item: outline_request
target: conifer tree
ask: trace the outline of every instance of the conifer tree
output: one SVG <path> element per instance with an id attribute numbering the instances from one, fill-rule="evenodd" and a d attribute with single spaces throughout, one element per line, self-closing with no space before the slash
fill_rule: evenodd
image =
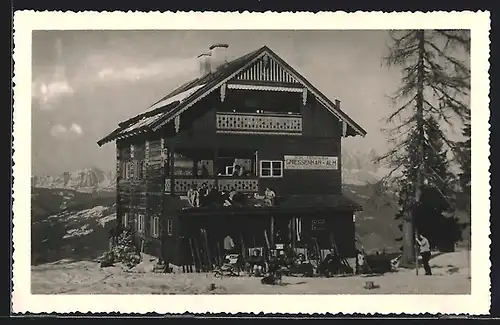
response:
<path id="1" fill-rule="evenodd" d="M 462 134 L 465 139 L 466 140 L 458 142 L 458 143 L 456 148 L 458 152 L 457 156 L 461 158 L 459 160 L 461 172 L 460 171 L 459 177 L 460 187 L 465 196 L 470 200 L 471 192 L 470 184 L 471 180 L 471 126 L 470 122 L 466 122 L 462 130 Z"/>
<path id="2" fill-rule="evenodd" d="M 414 240 L 415 226 L 428 233 L 427 237 L 437 237 L 430 233 L 430 224 L 436 225 L 441 217 L 441 212 L 452 209 L 453 177 L 449 170 L 446 148 L 455 150 L 456 146 L 447 136 L 440 126 L 444 122 L 451 125 L 459 121 L 466 121 L 471 114 L 464 98 L 468 96 L 470 85 L 470 71 L 467 64 L 460 60 L 453 52 L 460 48 L 467 54 L 470 50 L 470 39 L 467 31 L 457 30 L 410 30 L 406 31 L 391 31 L 392 44 L 385 62 L 388 66 L 398 66 L 402 72 L 401 85 L 393 99 L 398 108 L 387 117 L 387 123 L 393 127 L 389 131 L 389 139 L 393 146 L 386 154 L 378 158 L 378 161 L 386 161 L 393 169 L 386 178 L 390 177 L 394 171 L 399 171 L 400 175 L 394 178 L 397 186 L 400 211 L 396 217 L 403 219 L 403 253 L 401 264 L 412 264 L 415 259 Z M 452 229 L 444 229 L 451 239 Z M 431 214 L 432 218 L 423 218 L 424 214 Z"/>

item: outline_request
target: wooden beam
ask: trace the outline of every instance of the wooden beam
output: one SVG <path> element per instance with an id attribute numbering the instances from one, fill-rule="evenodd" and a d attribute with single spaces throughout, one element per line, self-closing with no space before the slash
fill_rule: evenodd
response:
<path id="1" fill-rule="evenodd" d="M 120 149 L 118 143 L 115 144 L 116 148 L 116 173 L 115 177 L 116 183 L 116 206 L 117 224 L 120 229 L 121 229 L 123 224 L 122 221 L 122 214 L 120 194 L 119 187 L 119 181 L 121 177 L 121 167 L 122 163 L 120 159 Z"/>
<path id="2" fill-rule="evenodd" d="M 271 216 L 270 219 L 270 238 L 271 244 L 274 248 L 275 239 L 274 238 L 274 216 Z"/>
<path id="3" fill-rule="evenodd" d="M 175 193 L 174 173 L 174 162 L 175 156 L 174 158 L 175 147 L 169 147 L 168 156 L 169 175 L 170 181 L 170 193 Z"/>

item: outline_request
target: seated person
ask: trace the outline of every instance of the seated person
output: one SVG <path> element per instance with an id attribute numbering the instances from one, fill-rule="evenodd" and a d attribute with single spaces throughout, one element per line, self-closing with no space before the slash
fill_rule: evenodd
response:
<path id="1" fill-rule="evenodd" d="M 207 204 L 210 205 L 214 204 L 217 205 L 223 205 L 224 203 L 224 199 L 221 194 L 218 187 L 216 186 L 214 186 L 209 192 L 206 198 L 207 200 Z"/>
<path id="2" fill-rule="evenodd" d="M 201 167 L 201 177 L 208 177 L 210 174 L 208 170 L 206 165 L 204 163 Z"/>
<path id="3" fill-rule="evenodd" d="M 234 165 L 233 169 L 233 173 L 232 176 L 235 177 L 239 177 L 243 176 L 244 172 L 244 168 L 240 165 Z"/>
<path id="4" fill-rule="evenodd" d="M 363 253 L 359 250 L 357 251 L 356 266 L 356 274 L 364 274 L 365 272 L 365 259 Z"/>
<path id="5" fill-rule="evenodd" d="M 244 193 L 238 192 L 235 191 L 232 196 L 231 202 L 234 204 L 241 205 L 245 205 L 247 200 L 247 198 Z"/>
<path id="6" fill-rule="evenodd" d="M 204 206 L 208 204 L 208 199 L 209 189 L 207 183 L 203 183 L 198 191 L 198 195 L 199 203 L 200 206 Z"/>
<path id="7" fill-rule="evenodd" d="M 224 206 L 228 206 L 232 205 L 230 194 L 230 193 L 226 191 L 222 191 L 221 194 L 222 199 L 223 203 Z"/>
<path id="8" fill-rule="evenodd" d="M 199 207 L 200 205 L 199 193 L 196 184 L 192 184 L 190 188 L 187 193 L 188 201 L 193 207 Z"/>
<path id="9" fill-rule="evenodd" d="M 272 189 L 268 188 L 266 188 L 264 195 L 264 200 L 267 206 L 273 206 L 274 204 L 275 199 L 276 195 L 274 191 Z"/>
<path id="10" fill-rule="evenodd" d="M 248 262 L 250 269 L 250 270 L 254 275 L 259 276 L 264 270 L 265 265 L 265 261 L 259 249 L 254 249 L 252 255 L 249 257 Z"/>
<path id="11" fill-rule="evenodd" d="M 308 261 L 306 259 L 304 254 L 303 253 L 299 253 L 296 260 L 295 265 L 296 271 L 306 276 L 312 276 L 313 274 L 313 268 L 312 264 Z"/>
<path id="12" fill-rule="evenodd" d="M 324 274 L 328 275 L 333 274 L 337 274 L 339 270 L 341 263 L 340 264 L 340 259 L 337 255 L 332 252 L 330 252 L 320 264 L 319 266 L 319 270 L 320 274 Z"/>

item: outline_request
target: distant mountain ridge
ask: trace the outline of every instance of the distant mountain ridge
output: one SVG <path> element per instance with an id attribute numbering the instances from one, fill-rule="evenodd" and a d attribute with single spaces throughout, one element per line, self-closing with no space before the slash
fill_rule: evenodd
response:
<path id="1" fill-rule="evenodd" d="M 43 188 L 71 189 L 85 192 L 99 190 L 115 190 L 116 180 L 115 173 L 113 172 L 104 171 L 95 167 L 87 168 L 71 172 L 64 172 L 58 176 L 44 175 L 41 176 L 35 175 L 31 177 L 31 183 L 32 187 Z"/>
<path id="2" fill-rule="evenodd" d="M 389 169 L 379 164 L 377 164 L 373 161 L 380 155 L 373 148 L 367 151 L 348 149 L 344 147 L 342 150 L 341 164 L 342 162 L 342 178 L 343 184 L 362 185 L 376 183 L 389 173 Z"/>
<path id="3" fill-rule="evenodd" d="M 54 176 L 50 175 L 35 175 L 31 177 L 31 181 L 32 187 L 43 188 L 49 188 L 70 189 L 87 192 L 90 191 L 111 190 L 115 190 L 116 180 L 116 173 L 112 171 L 104 171 L 96 167 L 92 167 L 70 172 L 64 172 L 59 175 Z M 362 185 L 377 182 L 387 173 L 386 169 L 377 165 L 373 161 L 377 156 L 376 150 L 372 149 L 367 152 L 357 151 L 342 149 L 342 176 L 344 184 Z"/>

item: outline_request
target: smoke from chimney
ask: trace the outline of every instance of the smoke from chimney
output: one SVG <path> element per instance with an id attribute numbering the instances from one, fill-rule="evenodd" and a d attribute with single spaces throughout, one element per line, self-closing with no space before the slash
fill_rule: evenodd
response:
<path id="1" fill-rule="evenodd" d="M 218 68 L 226 64 L 227 62 L 227 50 L 229 46 L 228 44 L 224 44 L 218 43 L 210 46 L 209 49 L 211 52 L 211 71 L 213 72 L 217 71 Z"/>
<path id="2" fill-rule="evenodd" d="M 211 54 L 209 53 L 203 53 L 199 55 L 198 56 L 200 77 L 203 77 L 211 73 Z"/>

